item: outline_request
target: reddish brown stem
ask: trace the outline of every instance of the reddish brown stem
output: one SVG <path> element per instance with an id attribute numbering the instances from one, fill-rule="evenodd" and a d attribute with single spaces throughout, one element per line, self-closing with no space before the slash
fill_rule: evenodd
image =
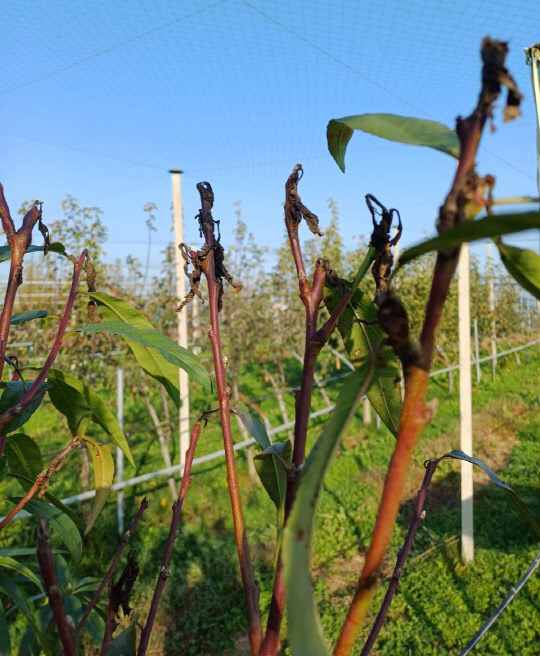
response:
<path id="1" fill-rule="evenodd" d="M 25 252 L 31 242 L 33 228 L 41 218 L 41 209 L 36 202 L 26 215 L 20 228 L 16 231 L 4 194 L 3 187 L 0 183 L 0 217 L 11 251 L 10 269 L 4 303 L 0 317 L 0 380 L 2 376 L 4 365 L 4 358 L 7 346 L 11 318 L 13 313 L 15 299 L 18 288 L 22 282 L 23 260 Z"/>
<path id="2" fill-rule="evenodd" d="M 100 656 L 107 656 L 109 645 L 112 639 L 114 632 L 117 627 L 115 607 L 113 600 L 113 581 L 109 580 L 108 593 L 109 600 L 104 635 L 100 652 Z"/>
<path id="3" fill-rule="evenodd" d="M 398 587 L 400 577 L 418 529 L 421 525 L 424 519 L 425 514 L 423 509 L 429 486 L 436 468 L 442 458 L 435 460 L 426 462 L 426 472 L 421 487 L 418 492 L 414 512 L 410 524 L 408 532 L 402 547 L 399 551 L 396 563 L 388 588 L 376 619 L 366 642 L 360 656 L 368 656 L 382 628 L 394 595 Z"/>
<path id="4" fill-rule="evenodd" d="M 2 530 L 36 493 L 43 489 L 44 492 L 49 485 L 52 475 L 59 470 L 68 454 L 79 444 L 79 438 L 75 437 L 62 451 L 53 461 L 49 467 L 38 475 L 34 483 L 27 492 L 4 519 L 0 523 L 0 530 Z"/>
<path id="5" fill-rule="evenodd" d="M 85 610 L 75 629 L 75 636 L 79 633 L 83 627 L 90 613 L 95 606 L 105 588 L 114 575 L 117 564 L 125 549 L 129 540 L 133 534 L 138 523 L 149 504 L 146 496 L 141 502 L 138 510 L 129 527 L 125 533 L 112 561 L 100 585 L 94 594 L 88 606 Z"/>
<path id="6" fill-rule="evenodd" d="M 334 656 L 348 656 L 353 649 L 360 627 L 375 593 L 378 577 L 396 519 L 408 469 L 414 448 L 426 422 L 424 406 L 434 345 L 443 308 L 459 256 L 459 248 L 449 252 L 438 252 L 427 308 L 420 340 L 422 352 L 421 360 L 414 366 L 407 367 L 405 373 L 405 396 L 395 450 L 387 474 L 373 535 L 356 591 L 334 651 Z M 482 45 L 482 56 L 484 63 L 482 78 L 482 88 L 476 109 L 466 120 L 457 120 L 457 131 L 461 145 L 460 160 L 451 188 L 439 212 L 438 229 L 442 234 L 465 218 L 465 205 L 475 195 L 480 181 L 473 175 L 474 161 L 484 125 L 492 110 L 492 105 L 500 93 L 500 83 L 504 80 L 506 85 L 511 78 L 504 67 L 504 57 L 508 48 L 503 43 L 485 39 Z"/>
<path id="7" fill-rule="evenodd" d="M 38 532 L 38 543 L 37 552 L 38 562 L 44 584 L 44 586 L 52 612 L 54 622 L 57 628 L 65 656 L 75 656 L 76 652 L 73 632 L 68 622 L 57 580 L 51 548 L 48 542 L 50 530 L 45 520 L 42 517 L 39 521 Z"/>
<path id="8" fill-rule="evenodd" d="M 66 331 L 71 313 L 77 294 L 77 287 L 84 262 L 87 256 L 87 252 L 85 249 L 78 259 L 74 263 L 74 269 L 71 287 L 67 303 L 61 320 L 59 326 L 55 340 L 45 364 L 33 383 L 21 398 L 16 406 L 5 411 L 0 417 L 0 432 L 17 416 L 29 405 L 36 399 L 40 392 L 40 388 L 53 364 L 60 348 L 62 339 Z M 0 437 L 0 454 L 4 453 L 3 452 L 6 436 L 4 435 Z"/>
<path id="9" fill-rule="evenodd" d="M 190 444 L 186 452 L 186 460 L 178 497 L 173 506 L 173 511 L 170 529 L 166 544 L 161 566 L 145 626 L 141 634 L 141 638 L 137 654 L 137 656 L 144 656 L 147 650 L 161 596 L 166 583 L 171 573 L 169 566 L 172 554 L 174 543 L 178 534 L 178 529 L 183 503 L 191 481 L 191 469 L 196 447 L 201 430 L 201 421 L 199 420 L 192 430 Z"/>

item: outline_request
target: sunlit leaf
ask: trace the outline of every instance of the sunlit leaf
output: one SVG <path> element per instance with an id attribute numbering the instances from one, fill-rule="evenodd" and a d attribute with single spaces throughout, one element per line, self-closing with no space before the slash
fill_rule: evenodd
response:
<path id="1" fill-rule="evenodd" d="M 498 486 L 505 490 L 518 513 L 528 522 L 540 539 L 540 522 L 529 510 L 514 490 L 506 483 L 502 480 L 492 471 L 488 465 L 481 460 L 470 456 L 459 450 L 454 450 L 443 457 L 450 458 L 469 462 L 479 467 L 489 476 L 490 480 Z"/>
<path id="2" fill-rule="evenodd" d="M 360 289 L 357 289 L 339 319 L 337 326 L 343 340 L 349 359 L 356 369 L 365 366 L 375 348 L 387 337 L 377 322 L 377 308 Z M 398 382 L 400 375 L 397 357 L 390 347 L 382 347 L 379 352 L 371 384 L 366 395 L 375 411 L 393 434 L 397 434 L 402 403 Z M 324 292 L 324 302 L 330 313 L 336 307 L 343 293 L 336 287 L 326 284 Z M 348 286 L 349 282 L 342 280 L 343 285 Z"/>
<path id="3" fill-rule="evenodd" d="M 106 294 L 100 293 L 90 293 L 91 297 L 115 315 L 116 320 L 112 319 L 96 324 L 80 327 L 78 331 L 95 332 L 104 332 L 124 337 L 140 365 L 147 373 L 163 383 L 171 396 L 171 385 L 178 390 L 178 373 L 176 367 L 184 369 L 190 377 L 210 392 L 212 388 L 211 381 L 207 371 L 192 352 L 182 347 L 154 328 L 144 315 L 134 309 L 126 302 Z M 175 393 L 173 397 L 178 406 L 180 402 Z"/>
<path id="4" fill-rule="evenodd" d="M 376 114 L 368 114 L 356 115 L 330 120 L 327 129 L 327 139 L 329 151 L 343 172 L 345 171 L 345 153 L 354 130 L 358 130 L 393 141 L 413 145 L 430 147 L 458 158 L 460 150 L 459 140 L 455 131 L 440 123 L 428 120 L 381 113 Z"/>
<path id="5" fill-rule="evenodd" d="M 48 312 L 44 310 L 26 310 L 12 315 L 10 322 L 11 325 L 19 325 L 32 320 L 49 316 Z"/>
<path id="6" fill-rule="evenodd" d="M 278 510 L 282 508 L 284 504 L 287 484 L 287 475 L 286 466 L 290 465 L 292 446 L 290 440 L 285 441 L 273 444 L 254 457 L 254 462 L 257 472 L 262 483 L 270 498 Z"/>
<path id="7" fill-rule="evenodd" d="M 139 364 L 145 372 L 163 385 L 178 408 L 180 403 L 179 381 L 177 363 L 172 363 L 157 350 L 126 337 L 126 342 Z M 152 323 L 142 314 L 125 301 L 108 294 L 95 292 L 89 295 L 98 303 L 101 312 L 106 320 L 118 319 L 127 324 L 142 329 L 154 329 Z M 203 385 L 209 389 L 210 385 L 208 375 L 205 371 L 200 371 L 201 375 L 205 381 Z"/>
<path id="8" fill-rule="evenodd" d="M 504 244 L 501 240 L 496 240 L 496 244 L 498 248 L 504 266 L 513 277 L 523 288 L 531 293 L 538 299 L 540 299 L 540 256 L 532 250 L 522 249 L 512 246 Z"/>
<path id="9" fill-rule="evenodd" d="M 13 381 L 0 384 L 4 387 L 0 402 L 0 414 L 16 406 L 26 390 L 32 383 L 27 380 L 26 385 L 21 381 Z M 42 384 L 36 398 L 31 403 L 15 416 L 13 420 L 3 428 L 0 434 L 4 435 L 12 432 L 18 429 L 27 422 L 42 402 L 43 398 L 43 393 L 47 388 L 47 384 Z"/>
<path id="10" fill-rule="evenodd" d="M 398 260 L 400 267 L 428 252 L 450 250 L 459 246 L 465 242 L 471 242 L 482 239 L 496 237 L 501 235 L 515 233 L 540 227 L 540 212 L 527 212 L 529 213 L 507 214 L 489 216 L 478 220 L 461 223 L 438 236 L 405 250 Z"/>
<path id="11" fill-rule="evenodd" d="M 70 552 L 76 562 L 80 560 L 82 549 L 82 539 L 75 523 L 64 513 L 54 506 L 44 502 L 33 499 L 26 503 L 25 510 L 35 517 L 38 521 L 41 516 L 45 519 L 50 526 L 58 535 Z M 15 503 L 19 502 L 21 498 L 10 498 Z"/>
<path id="12" fill-rule="evenodd" d="M 93 465 L 94 473 L 94 485 L 96 493 L 93 507 L 89 517 L 85 532 L 85 536 L 89 531 L 104 506 L 112 484 L 114 475 L 114 461 L 109 447 L 106 445 L 99 444 L 87 436 L 83 435 L 79 436 L 87 442 Z"/>
<path id="13" fill-rule="evenodd" d="M 51 368 L 48 375 L 49 395 L 53 404 L 66 418 L 73 436 L 86 434 L 89 421 L 95 422 L 108 434 L 113 443 L 120 447 L 130 462 L 134 464 L 133 458 L 125 436 L 109 404 L 82 382 L 69 374 Z"/>
<path id="14" fill-rule="evenodd" d="M 315 602 L 310 572 L 310 562 L 311 542 L 317 504 L 326 473 L 344 432 L 355 413 L 363 393 L 363 386 L 367 371 L 367 365 L 348 375 L 339 393 L 335 408 L 310 454 L 303 469 L 292 510 L 285 528 L 283 547 L 284 576 L 287 593 L 286 597 L 289 623 L 289 637 L 290 647 L 293 654 L 309 654 L 309 656 L 329 656 L 330 652 L 323 635 Z"/>

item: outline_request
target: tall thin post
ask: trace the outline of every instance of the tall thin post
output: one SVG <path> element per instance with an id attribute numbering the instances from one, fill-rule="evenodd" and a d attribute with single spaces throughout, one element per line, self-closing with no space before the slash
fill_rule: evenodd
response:
<path id="1" fill-rule="evenodd" d="M 487 257 L 488 279 L 488 297 L 489 309 L 491 317 L 491 336 L 492 374 L 495 378 L 497 363 L 496 334 L 495 305 L 494 282 L 493 262 L 492 257 L 492 242 L 487 242 Z"/>
<path id="2" fill-rule="evenodd" d="M 116 369 L 117 389 L 117 418 L 119 426 L 123 431 L 124 425 L 124 372 L 122 368 Z M 121 488 L 117 494 L 117 522 L 119 535 L 124 535 L 124 492 Z M 124 467 L 124 452 L 117 446 L 116 455 L 116 464 L 117 482 L 120 483 L 123 481 Z"/>
<path id="3" fill-rule="evenodd" d="M 480 359 L 479 352 L 478 322 L 476 317 L 473 322 L 474 328 L 475 355 L 476 365 L 476 375 L 477 383 L 481 382 L 481 371 L 479 359 Z"/>
<path id="4" fill-rule="evenodd" d="M 458 270 L 458 316 L 459 338 L 459 365 L 461 436 L 461 450 L 469 456 L 473 456 L 472 431 L 472 398 L 471 365 L 470 305 L 469 264 L 469 244 L 462 244 Z M 462 557 L 465 562 L 472 562 L 474 554 L 473 519 L 473 467 L 472 463 L 461 461 L 461 499 L 462 521 Z"/>
<path id="5" fill-rule="evenodd" d="M 179 301 L 183 300 L 186 294 L 185 277 L 183 268 L 184 264 L 178 245 L 184 242 L 183 231 L 183 219 L 181 185 L 181 176 L 182 172 L 179 168 L 170 170 L 172 179 L 173 213 L 175 238 L 176 286 L 176 294 Z M 180 463 L 183 469 L 185 462 L 185 455 L 190 443 L 189 406 L 189 382 L 188 375 L 183 369 L 179 369 L 180 404 L 179 415 L 179 447 Z M 182 311 L 177 313 L 178 327 L 178 344 L 187 349 L 187 310 Z"/>

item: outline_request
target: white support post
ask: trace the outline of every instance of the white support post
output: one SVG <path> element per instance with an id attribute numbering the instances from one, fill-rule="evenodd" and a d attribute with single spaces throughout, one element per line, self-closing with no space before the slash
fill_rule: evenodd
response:
<path id="1" fill-rule="evenodd" d="M 479 352 L 478 322 L 476 317 L 473 322 L 474 328 L 475 355 L 476 365 L 476 375 L 477 383 L 481 383 L 481 371 L 479 359 L 480 359 Z"/>
<path id="2" fill-rule="evenodd" d="M 458 315 L 459 337 L 459 367 L 461 435 L 460 449 L 469 456 L 473 456 L 472 425 L 472 399 L 471 366 L 470 301 L 469 270 L 469 244 L 462 244 L 458 272 Z M 462 522 L 462 557 L 465 562 L 472 562 L 474 557 L 473 512 L 473 464 L 461 460 L 461 500 Z"/>
<path id="3" fill-rule="evenodd" d="M 371 404 L 368 398 L 364 396 L 363 401 L 363 421 L 364 425 L 371 425 L 372 421 Z"/>
<path id="4" fill-rule="evenodd" d="M 175 241 L 176 285 L 176 294 L 179 302 L 183 300 L 186 294 L 185 277 L 183 267 L 184 263 L 179 248 L 179 244 L 183 243 L 183 218 L 181 184 L 181 177 L 182 171 L 178 169 L 170 170 L 172 181 L 173 210 Z M 179 369 L 180 404 L 179 415 L 179 453 L 182 470 L 185 463 L 185 455 L 190 443 L 189 400 L 189 379 L 187 374 L 183 369 Z M 178 325 L 178 344 L 187 349 L 187 310 L 185 309 L 177 313 Z"/>
<path id="5" fill-rule="evenodd" d="M 488 297 L 489 309 L 491 317 L 491 344 L 492 366 L 492 374 L 495 378 L 497 363 L 496 334 L 495 305 L 494 282 L 493 262 L 492 257 L 492 242 L 487 242 L 487 257 L 488 279 Z"/>
<path id="6" fill-rule="evenodd" d="M 122 368 L 116 369 L 117 387 L 117 418 L 119 426 L 123 431 L 124 425 L 124 372 Z M 117 495 L 117 516 L 118 532 L 121 537 L 124 533 L 124 490 L 120 489 Z M 123 483 L 124 465 L 124 452 L 117 446 L 116 455 L 116 473 L 117 483 Z"/>

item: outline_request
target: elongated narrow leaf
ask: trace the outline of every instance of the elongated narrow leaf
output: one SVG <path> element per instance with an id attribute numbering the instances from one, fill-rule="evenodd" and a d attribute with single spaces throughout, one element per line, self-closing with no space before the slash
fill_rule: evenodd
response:
<path id="1" fill-rule="evenodd" d="M 366 365 L 374 349 L 386 338 L 377 321 L 377 308 L 360 289 L 357 289 L 339 319 L 337 326 L 343 340 L 345 349 L 352 364 L 357 369 Z M 396 436 L 398 428 L 402 402 L 398 381 L 400 374 L 397 358 L 390 347 L 385 347 L 380 350 L 371 385 L 366 394 L 375 411 L 391 432 Z M 324 292 L 324 301 L 329 312 L 333 311 L 341 297 L 341 292 L 335 287 L 327 285 Z M 348 281 L 341 281 L 343 285 L 349 286 Z"/>
<path id="2" fill-rule="evenodd" d="M 540 256 L 533 251 L 526 249 L 522 249 L 504 244 L 500 239 L 495 242 L 498 248 L 501 259 L 505 267 L 508 271 L 521 286 L 532 294 L 538 299 L 540 299 Z"/>
<path id="3" fill-rule="evenodd" d="M 154 378 L 163 385 L 175 403 L 179 408 L 180 400 L 179 383 L 177 365 L 169 361 L 158 351 L 126 337 L 126 342 L 139 364 L 147 374 Z M 135 327 L 145 329 L 154 329 L 152 323 L 141 313 L 124 300 L 105 293 L 90 293 L 91 297 L 97 302 L 104 317 L 107 321 L 117 319 Z"/>
<path id="4" fill-rule="evenodd" d="M 91 420 L 103 428 L 113 442 L 122 449 L 130 463 L 134 465 L 133 458 L 125 436 L 114 414 L 106 402 L 81 381 L 67 373 L 51 369 L 48 375 L 49 395 L 53 404 L 60 412 L 66 416 L 70 430 L 74 436 L 86 434 L 88 425 Z"/>
<path id="5" fill-rule="evenodd" d="M 1 384 L 4 388 L 0 401 L 0 414 L 11 408 L 15 407 L 27 389 L 32 383 L 27 381 L 25 386 L 22 381 L 13 381 Z M 18 429 L 26 423 L 41 403 L 43 398 L 43 392 L 47 389 L 47 385 L 43 384 L 35 400 L 18 414 L 14 418 L 2 431 L 0 434 L 8 434 Z"/>
<path id="6" fill-rule="evenodd" d="M 459 140 L 455 131 L 440 123 L 428 120 L 411 117 L 405 117 L 392 114 L 379 113 L 356 115 L 330 120 L 327 129 L 327 139 L 329 151 L 342 171 L 345 172 L 345 155 L 347 146 L 355 129 L 392 141 L 413 145 L 429 147 L 458 158 L 460 150 Z"/>
<path id="7" fill-rule="evenodd" d="M 44 502 L 33 499 L 26 503 L 25 510 L 39 520 L 40 516 L 44 518 L 50 526 L 59 536 L 77 563 L 80 559 L 82 550 L 82 539 L 75 523 L 64 513 L 54 506 Z M 16 504 L 21 498 L 10 498 Z"/>
<path id="8" fill-rule="evenodd" d="M 0 600 L 0 656 L 11 656 L 12 653 L 11 648 L 11 644 L 8 624 L 7 619 L 5 615 L 5 610 L 3 605 Z"/>
<path id="9" fill-rule="evenodd" d="M 32 320 L 42 318 L 49 316 L 48 312 L 44 310 L 26 310 L 12 315 L 10 322 L 11 325 L 19 325 Z"/>
<path id="10" fill-rule="evenodd" d="M 66 253 L 65 248 L 60 242 L 52 242 L 49 247 L 48 251 L 54 253 L 59 254 L 69 259 L 69 255 Z M 11 256 L 11 248 L 7 245 L 0 247 L 0 263 L 10 260 Z M 44 246 L 31 245 L 27 248 L 26 253 L 43 252 L 44 250 Z"/>
<path id="11" fill-rule="evenodd" d="M 258 475 L 270 498 L 275 505 L 278 511 L 283 507 L 285 500 L 287 477 L 286 466 L 290 465 L 292 450 L 292 446 L 289 440 L 273 444 L 254 457 L 254 462 Z"/>
<path id="12" fill-rule="evenodd" d="M 85 531 L 85 535 L 89 532 L 102 509 L 105 503 L 113 482 L 114 472 L 114 461 L 110 450 L 107 445 L 99 444 L 87 436 L 83 435 L 80 437 L 88 443 L 88 449 L 91 455 L 94 471 L 94 485 L 96 493 L 93 507 L 89 517 Z"/>
<path id="13" fill-rule="evenodd" d="M 501 235 L 515 233 L 540 227 L 540 211 L 516 214 L 505 214 L 490 216 L 474 221 L 469 221 L 458 225 L 439 236 L 425 241 L 404 251 L 399 260 L 400 267 L 428 252 L 450 250 L 459 246 L 465 242 L 471 242 L 482 239 L 496 237 Z"/>
<path id="14" fill-rule="evenodd" d="M 11 436 L 6 440 L 5 451 L 11 474 L 22 476 L 29 479 L 33 483 L 36 478 L 44 469 L 41 453 L 39 447 L 35 441 L 25 434 L 20 433 Z"/>
<path id="15" fill-rule="evenodd" d="M 7 556 L 0 556 L 0 568 L 11 570 L 17 572 L 18 575 L 25 578 L 35 584 L 39 591 L 44 594 L 44 590 L 40 579 L 27 567 L 14 558 Z"/>
<path id="16" fill-rule="evenodd" d="M 60 511 L 68 516 L 75 524 L 79 530 L 84 531 L 86 525 L 76 514 L 71 508 L 63 503 L 48 490 L 43 496 L 42 499 L 54 506 Z M 19 474 L 12 474 L 12 476 L 18 480 L 25 492 L 30 488 L 34 481 L 26 476 L 23 476 Z"/>
<path id="17" fill-rule="evenodd" d="M 272 443 L 267 433 L 265 426 L 261 421 L 254 413 L 249 411 L 245 412 L 237 408 L 233 408 L 235 413 L 240 419 L 248 431 L 262 449 L 266 449 L 271 446 Z"/>
<path id="18" fill-rule="evenodd" d="M 489 466 L 480 459 L 469 456 L 460 450 L 454 450 L 443 457 L 461 460 L 469 462 L 481 468 L 489 477 L 492 482 L 506 491 L 519 514 L 529 523 L 540 539 L 540 522 L 528 509 L 517 494 L 508 484 L 503 481 L 491 470 Z"/>
<path id="19" fill-rule="evenodd" d="M 142 368 L 162 384 L 179 407 L 178 373 L 176 367 L 183 368 L 195 380 L 211 392 L 211 383 L 208 373 L 200 363 L 194 354 L 174 343 L 161 333 L 157 331 L 161 338 L 150 339 L 150 344 L 141 339 L 141 333 L 138 340 L 132 335 L 120 333 L 112 333 L 122 335 Z M 146 317 L 126 302 L 104 293 L 90 293 L 91 297 L 102 307 L 109 311 L 109 316 L 104 317 L 108 320 L 116 318 L 128 326 L 154 331 L 154 327 Z"/>
<path id="20" fill-rule="evenodd" d="M 30 605 L 26 592 L 9 577 L 0 575 L 0 588 L 7 596 L 11 598 L 16 607 L 22 612 L 28 624 L 32 629 L 35 636 L 46 654 L 51 653 L 47 646 L 45 639 L 39 627 L 35 616 Z"/>
<path id="21" fill-rule="evenodd" d="M 310 572 L 310 563 L 311 541 L 318 499 L 324 482 L 325 475 L 346 428 L 356 411 L 362 395 L 362 388 L 367 370 L 367 365 L 347 376 L 339 394 L 335 408 L 307 460 L 302 473 L 291 514 L 285 528 L 283 547 L 284 574 L 287 593 L 286 597 L 289 622 L 289 638 L 292 654 L 309 654 L 309 656 L 329 656 L 330 652 L 324 639 L 314 598 Z"/>

